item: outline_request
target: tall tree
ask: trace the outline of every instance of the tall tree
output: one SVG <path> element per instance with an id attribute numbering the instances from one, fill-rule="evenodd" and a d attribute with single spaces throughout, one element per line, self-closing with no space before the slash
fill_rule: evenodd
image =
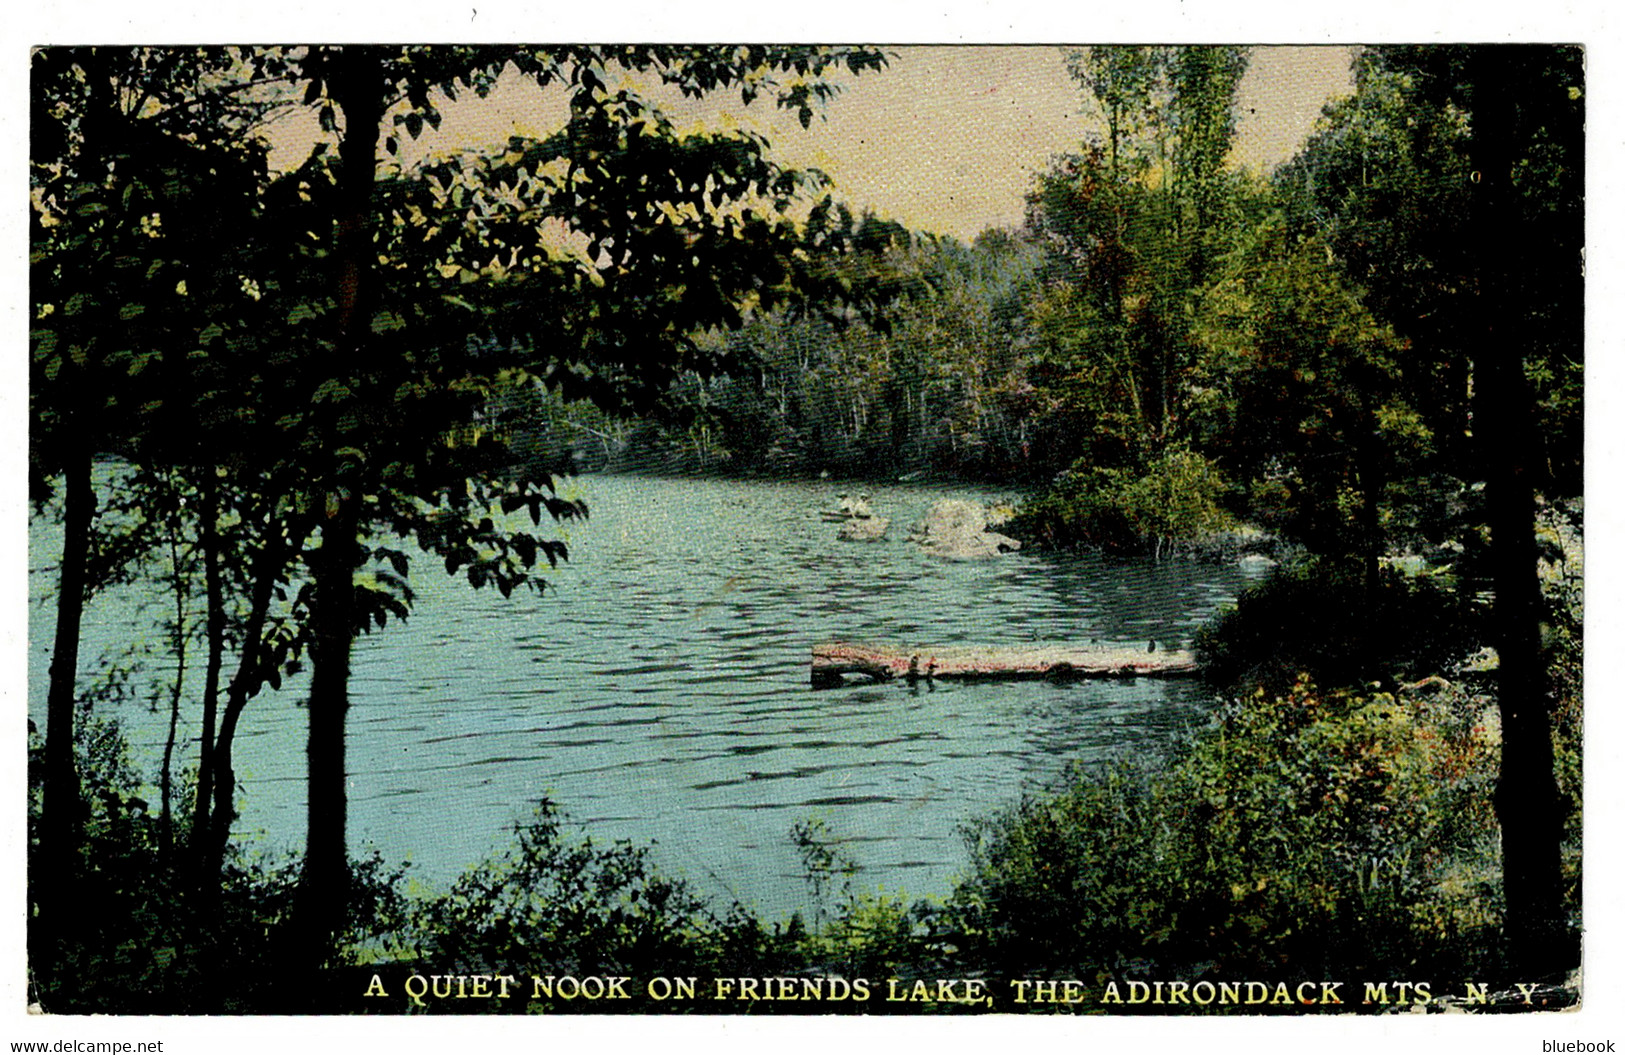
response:
<path id="1" fill-rule="evenodd" d="M 202 306 L 230 298 L 240 267 L 215 232 L 237 227 L 252 208 L 264 157 L 239 135 L 261 112 L 251 102 L 210 90 L 237 61 L 231 49 L 82 48 L 37 50 L 32 61 L 31 180 L 31 484 L 37 498 L 47 494 L 54 478 L 63 493 L 63 547 L 47 709 L 46 760 L 36 890 L 40 907 L 30 941 L 41 961 L 50 961 L 62 929 L 70 924 L 83 812 L 73 754 L 80 626 L 85 599 L 113 569 L 90 567 L 97 515 L 93 465 L 103 455 L 131 457 L 168 448 L 165 457 L 182 456 L 172 437 L 194 435 L 176 423 L 192 420 L 194 385 L 185 382 L 187 335 Z"/>
<path id="2" fill-rule="evenodd" d="M 353 636 L 407 613 L 406 553 L 376 543 L 380 535 L 411 536 L 472 584 L 509 592 L 566 553 L 562 542 L 502 524 L 507 513 L 569 517 L 585 512 L 553 491 L 562 463 L 519 463 L 503 449 L 505 392 L 538 386 L 618 412 L 649 404 L 685 369 L 729 369 L 694 333 L 737 325 L 748 307 L 862 304 L 869 279 L 836 261 L 889 243 L 825 201 L 796 218 L 818 181 L 773 164 L 760 137 L 736 132 L 683 134 L 640 93 L 639 78 L 697 95 L 724 89 L 771 100 L 809 122 L 833 89 L 826 73 L 878 69 L 885 60 L 874 49 L 747 48 L 320 48 L 50 49 L 36 56 L 35 185 L 34 478 L 63 478 L 71 509 L 50 714 L 70 716 L 79 617 L 74 553 L 86 553 L 89 460 L 110 453 L 147 469 L 182 468 L 190 481 L 208 613 L 204 744 L 193 839 L 202 874 L 217 866 L 232 816 L 231 742 L 244 705 L 304 648 L 313 657 L 310 845 L 299 910 L 306 952 L 316 957 L 346 911 L 344 724 Z M 439 107 L 460 93 L 486 94 L 505 70 L 570 96 L 571 116 L 563 130 L 489 155 L 452 155 L 406 171 L 383 159 L 441 119 Z M 289 174 L 269 173 L 246 127 L 294 89 L 338 141 Z M 47 733 L 50 773 L 42 875 L 74 854 L 71 728 L 56 720 Z M 226 674 L 227 643 L 236 651 L 236 674 Z M 66 920 L 58 899 L 41 917 Z"/>
<path id="3" fill-rule="evenodd" d="M 1243 48 L 1095 47 L 1071 57 L 1069 67 L 1092 106 L 1099 129 L 1083 149 L 1041 176 L 1029 202 L 1029 224 L 1053 246 L 1050 289 L 1034 308 L 1047 346 L 1035 376 L 1051 397 L 1052 418 L 1064 431 L 1059 439 L 1074 458 L 1137 470 L 1168 448 L 1185 441 L 1190 375 L 1196 356 L 1188 329 L 1196 295 L 1236 227 L 1225 219 L 1233 176 L 1224 169 L 1234 131 L 1234 94 L 1246 64 Z"/>
<path id="4" fill-rule="evenodd" d="M 1522 968 L 1552 973 L 1571 963 L 1561 872 L 1562 811 L 1553 775 L 1550 687 L 1540 644 L 1541 611 L 1535 536 L 1535 494 L 1572 495 L 1581 486 L 1583 274 L 1584 85 L 1581 52 L 1567 47 L 1396 47 L 1368 48 L 1358 63 L 1356 95 L 1328 112 L 1326 125 L 1282 177 L 1296 216 L 1323 232 L 1349 276 L 1366 290 L 1366 304 L 1411 343 L 1401 365 L 1409 397 L 1438 441 L 1437 471 L 1485 482 L 1503 737 L 1502 773 L 1495 800 L 1502 827 L 1508 943 Z"/>
<path id="5" fill-rule="evenodd" d="M 881 63 L 873 50 L 800 48 L 437 49 L 350 47 L 312 49 L 299 61 L 310 101 L 329 105 L 342 132 L 339 154 L 332 345 L 339 366 L 315 419 L 322 543 L 314 566 L 309 839 L 301 901 L 308 948 L 317 949 L 342 920 L 347 898 L 343 748 L 350 644 L 369 616 L 356 608 L 355 574 L 371 551 L 361 543 L 380 528 L 414 534 L 478 587 L 488 580 L 506 592 L 525 580 L 538 555 L 558 560 L 563 545 L 525 536 L 509 539 L 493 528 L 493 513 L 527 507 L 565 517 L 581 510 L 550 495 L 558 466 L 512 466 L 502 479 L 475 463 L 434 455 L 436 437 L 468 424 L 492 389 L 531 378 L 612 409 L 648 405 L 683 368 L 718 369 L 691 333 L 740 325 L 744 306 L 852 297 L 825 261 L 862 245 L 848 215 L 818 204 L 800 225 L 787 215 L 808 181 L 769 162 L 760 138 L 738 133 L 681 134 L 634 86 L 636 76 L 652 77 L 689 95 L 736 88 L 747 101 L 766 92 L 809 124 L 815 102 L 831 92 L 821 76 L 841 64 L 855 72 Z M 540 86 L 568 91 L 572 113 L 564 129 L 542 140 L 513 139 L 499 158 L 452 158 L 380 182 L 379 151 L 395 154 L 399 127 L 412 136 L 439 120 L 436 98 L 472 87 L 481 93 L 509 63 Z M 542 237 L 548 221 L 562 225 L 585 249 L 575 258 L 551 252 Z"/>
<path id="6" fill-rule="evenodd" d="M 1484 466 L 1489 507 L 1503 761 L 1495 801 L 1501 827 L 1508 938 L 1517 963 L 1547 977 L 1575 964 L 1564 903 L 1561 852 L 1564 824 L 1553 767 L 1551 689 L 1541 646 L 1542 611 L 1535 534 L 1535 493 L 1545 469 L 1529 370 L 1554 335 L 1542 332 L 1545 314 L 1567 315 L 1556 336 L 1574 341 L 1563 352 L 1579 358 L 1577 326 L 1582 314 L 1580 195 L 1583 182 L 1581 79 L 1578 54 L 1571 49 L 1478 47 L 1462 55 L 1460 78 L 1473 119 L 1469 150 L 1475 177 L 1466 232 L 1474 251 L 1477 324 L 1472 330 L 1477 383 L 1474 428 Z"/>
<path id="7" fill-rule="evenodd" d="M 1317 239 L 1298 240 L 1279 214 L 1260 219 L 1235 251 L 1223 258 L 1223 274 L 1204 290 L 1195 329 L 1202 353 L 1196 376 L 1204 395 L 1193 411 L 1193 430 L 1201 449 L 1211 452 L 1230 478 L 1272 498 L 1257 502 L 1253 515 L 1267 516 L 1267 527 L 1299 540 L 1319 555 L 1358 561 L 1363 567 L 1368 597 L 1375 598 L 1380 557 L 1387 551 L 1383 524 L 1389 483 L 1397 477 L 1422 472 L 1422 459 L 1431 452 L 1431 434 L 1406 399 L 1399 377 L 1406 344 L 1388 326 L 1375 319 Z"/>

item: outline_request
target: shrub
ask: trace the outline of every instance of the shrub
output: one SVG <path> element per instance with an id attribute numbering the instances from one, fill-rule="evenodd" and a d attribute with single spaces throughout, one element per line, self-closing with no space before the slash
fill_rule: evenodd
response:
<path id="1" fill-rule="evenodd" d="M 551 801 L 543 799 L 530 822 L 515 826 L 515 842 L 505 851 L 469 869 L 443 894 L 426 894 L 417 901 L 406 945 L 413 959 L 440 973 L 499 973 L 519 967 L 579 975 L 663 973 L 686 970 L 703 959 L 698 940 L 716 928 L 704 903 L 682 879 L 665 876 L 652 865 L 649 849 L 621 842 L 605 845 L 566 833 L 564 816 Z"/>
<path id="2" fill-rule="evenodd" d="M 40 950 L 32 949 L 30 996 L 50 1013 L 139 1014 L 285 1013 L 314 1010 L 326 995 L 323 986 L 312 981 L 307 963 L 295 962 L 287 928 L 299 883 L 298 858 L 276 860 L 233 844 L 218 879 L 200 883 L 190 871 L 186 854 L 189 810 L 179 809 L 169 825 L 151 811 L 119 722 L 83 705 L 74 731 L 85 806 L 83 837 L 72 877 L 29 873 L 31 902 L 38 883 L 71 881 L 84 911 L 63 923 L 47 968 Z M 399 871 L 390 872 L 377 856 L 352 863 L 352 896 L 343 933 L 334 936 L 326 961 L 335 968 L 354 963 L 400 926 L 404 902 Z M 44 741 L 30 732 L 30 853 L 37 848 L 39 758 Z"/>
<path id="3" fill-rule="evenodd" d="M 1260 686 L 1283 692 L 1304 672 L 1320 685 L 1347 687 L 1412 680 L 1439 672 L 1447 657 L 1467 655 L 1481 640 L 1482 612 L 1444 580 L 1383 569 L 1373 596 L 1358 567 L 1305 557 L 1282 566 L 1268 579 L 1245 590 L 1233 606 L 1198 632 L 1195 646 L 1209 680 L 1228 690 Z"/>
<path id="4" fill-rule="evenodd" d="M 1184 448 L 1174 448 L 1155 458 L 1139 476 L 1124 469 L 1077 466 L 1057 479 L 1048 491 L 1026 503 L 1011 527 L 1017 534 L 1062 546 L 1092 546 L 1110 550 L 1148 552 L 1160 556 L 1181 546 L 1198 545 L 1234 524 L 1219 502 L 1228 487 L 1216 466 L 1201 455 Z"/>
<path id="5" fill-rule="evenodd" d="M 1420 699 L 1319 692 L 1305 679 L 1280 696 L 1259 692 L 1226 706 L 1185 755 L 1161 769 L 1130 765 L 1072 773 L 1060 789 L 1025 797 L 1017 807 L 968 830 L 973 866 L 948 903 L 943 921 L 974 966 L 1001 973 L 1064 973 L 1083 978 L 1257 978 L 1418 977 L 1417 970 L 1464 971 L 1482 966 L 1482 950 L 1491 949 L 1499 912 L 1489 791 L 1496 765 L 1496 739 L 1481 719 L 1484 700 L 1454 691 Z"/>

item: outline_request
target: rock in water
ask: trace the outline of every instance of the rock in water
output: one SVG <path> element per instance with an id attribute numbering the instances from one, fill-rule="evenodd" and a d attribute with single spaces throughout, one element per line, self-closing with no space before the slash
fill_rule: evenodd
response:
<path id="1" fill-rule="evenodd" d="M 838 532 L 838 539 L 846 541 L 865 542 L 874 542 L 883 541 L 890 522 L 890 517 L 869 517 L 849 520 L 842 525 Z"/>
<path id="2" fill-rule="evenodd" d="M 1264 573 L 1277 566 L 1278 562 L 1270 557 L 1259 554 L 1248 554 L 1241 557 L 1238 561 L 1238 566 L 1243 570 L 1250 573 Z"/>
<path id="3" fill-rule="evenodd" d="M 958 499 L 946 499 L 934 504 L 923 519 L 915 527 L 909 539 L 918 543 L 930 554 L 950 559 L 983 559 L 1019 549 L 1020 541 L 988 530 L 988 513 L 979 503 Z"/>

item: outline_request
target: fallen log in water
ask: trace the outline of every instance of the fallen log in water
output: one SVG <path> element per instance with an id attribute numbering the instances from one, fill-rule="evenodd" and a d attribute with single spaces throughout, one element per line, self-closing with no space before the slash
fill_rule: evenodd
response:
<path id="1" fill-rule="evenodd" d="M 838 687 L 849 673 L 875 680 L 968 679 L 1169 677 L 1194 675 L 1199 670 L 1193 654 L 1187 651 L 1150 651 L 1123 647 L 1033 646 L 970 646 L 915 649 L 859 645 L 847 643 L 828 643 L 813 646 L 810 678 L 815 688 Z"/>

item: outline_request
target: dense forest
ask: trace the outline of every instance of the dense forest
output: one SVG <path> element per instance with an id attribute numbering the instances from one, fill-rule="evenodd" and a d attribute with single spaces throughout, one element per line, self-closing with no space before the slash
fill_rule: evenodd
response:
<path id="1" fill-rule="evenodd" d="M 30 478 L 33 515 L 56 523 L 63 551 L 48 556 L 54 627 L 44 713 L 30 731 L 29 960 L 31 995 L 48 1010 L 144 1012 L 413 1010 L 366 1003 L 358 986 L 279 986 L 284 967 L 399 980 L 417 966 L 467 975 L 515 963 L 579 972 L 1081 978 L 1326 978 L 1345 972 L 1563 984 L 1579 961 L 1585 78 L 1578 48 L 1387 46 L 1358 51 L 1354 94 L 1331 103 L 1297 155 L 1265 176 L 1230 163 L 1247 48 L 1111 46 L 1066 53 L 1090 134 L 1033 180 L 1024 224 L 959 243 L 851 211 L 817 173 L 782 168 L 758 133 L 680 130 L 655 101 L 661 91 L 783 108 L 808 127 L 847 84 L 886 75 L 882 49 L 801 47 L 349 47 L 47 48 L 32 56 Z M 850 868 L 811 826 L 797 835 L 821 910 L 781 921 L 708 904 L 641 849 L 576 839 L 554 806 L 449 889 L 425 892 L 378 860 L 352 860 L 346 839 L 346 717 L 354 642 L 409 617 L 414 560 L 507 597 L 571 555 L 561 529 L 589 512 L 560 483 L 582 470 L 992 482 L 1028 493 L 1008 530 L 1030 545 L 1159 560 L 1235 559 L 1238 537 L 1280 563 L 1198 642 L 1218 708 L 1204 737 L 1162 764 L 1083 769 L 966 828 L 972 865 L 946 901 L 904 903 L 854 889 Z M 255 698 L 309 668 L 308 846 L 294 869 L 267 869 L 235 844 L 234 738 Z M 86 600 L 137 579 L 167 604 L 170 740 L 150 773 L 106 718 L 112 683 L 79 656 Z M 505 75 L 569 95 L 565 127 L 502 149 L 397 160 L 457 96 L 483 97 Z M 323 133 L 297 167 L 273 170 L 259 128 L 293 108 L 316 113 Z M 203 731 L 194 743 L 174 733 L 184 708 Z"/>

